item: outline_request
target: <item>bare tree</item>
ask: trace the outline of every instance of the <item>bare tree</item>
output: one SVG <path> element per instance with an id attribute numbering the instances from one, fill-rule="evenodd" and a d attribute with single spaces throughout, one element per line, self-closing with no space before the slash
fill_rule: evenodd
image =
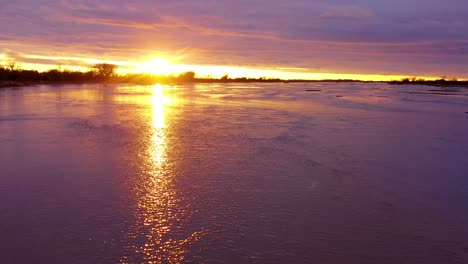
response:
<path id="1" fill-rule="evenodd" d="M 19 70 L 19 67 L 17 63 L 12 59 L 10 60 L 6 63 L 6 68 L 10 70 L 11 71 Z"/>
<path id="2" fill-rule="evenodd" d="M 196 73 L 192 71 L 188 71 L 190 72 L 185 72 L 179 75 L 179 79 L 181 79 L 183 81 L 193 81 L 195 78 Z"/>
<path id="3" fill-rule="evenodd" d="M 106 78 L 106 79 L 115 75 L 115 72 L 118 67 L 117 66 L 117 65 L 105 63 L 101 63 L 93 66 L 94 72 L 97 77 L 102 78 Z"/>

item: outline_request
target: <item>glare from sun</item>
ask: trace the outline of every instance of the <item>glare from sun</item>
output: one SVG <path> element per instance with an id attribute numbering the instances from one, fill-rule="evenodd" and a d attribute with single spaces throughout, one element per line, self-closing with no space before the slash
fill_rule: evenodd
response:
<path id="1" fill-rule="evenodd" d="M 144 72 L 142 73 L 157 74 L 163 74 L 167 75 L 170 74 L 175 73 L 176 69 L 175 65 L 171 64 L 168 60 L 161 58 L 157 58 L 145 63 L 142 63 L 139 69 L 139 71 Z"/>

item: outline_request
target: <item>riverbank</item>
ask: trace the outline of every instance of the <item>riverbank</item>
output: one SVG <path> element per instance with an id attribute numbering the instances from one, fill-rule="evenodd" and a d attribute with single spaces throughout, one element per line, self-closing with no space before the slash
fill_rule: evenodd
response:
<path id="1" fill-rule="evenodd" d="M 373 81 L 347 80 L 293 80 L 271 79 L 248 79 L 244 78 L 230 79 L 211 79 L 197 78 L 190 80 L 164 80 L 162 81 L 158 80 L 138 79 L 116 78 L 111 80 L 99 81 L 94 80 L 88 81 L 0 81 L 0 88 L 10 88 L 36 85 L 57 84 L 108 84 L 125 83 L 139 85 L 170 84 L 186 84 L 190 83 L 195 84 L 224 83 L 315 83 L 319 82 L 342 83 L 346 82 L 351 83 L 387 83 L 393 85 L 413 85 L 428 86 L 444 88 L 468 88 L 468 81 L 442 81 L 438 80 L 432 81 L 389 81 L 391 82 Z"/>
<path id="2" fill-rule="evenodd" d="M 212 79 L 196 78 L 192 80 L 166 80 L 160 81 L 144 79 L 113 78 L 115 79 L 103 81 L 33 81 L 0 81 L 0 88 L 10 88 L 28 86 L 35 85 L 58 84 L 111 84 L 123 83 L 139 85 L 169 84 L 194 84 L 239 83 L 311 83 L 324 82 L 341 83 L 345 82 L 362 83 L 370 83 L 370 81 L 348 80 L 293 80 L 271 79 L 248 79 L 244 78 L 230 79 Z"/>
<path id="3" fill-rule="evenodd" d="M 408 80 L 404 80 L 398 81 L 394 81 L 386 82 L 393 85 L 423 85 L 427 86 L 452 88 L 468 88 L 468 81 L 444 80 L 445 79 L 435 80 Z"/>
<path id="4" fill-rule="evenodd" d="M 30 83 L 24 82 L 7 81 L 0 81 L 0 88 L 7 88 L 18 87 L 31 85 Z"/>

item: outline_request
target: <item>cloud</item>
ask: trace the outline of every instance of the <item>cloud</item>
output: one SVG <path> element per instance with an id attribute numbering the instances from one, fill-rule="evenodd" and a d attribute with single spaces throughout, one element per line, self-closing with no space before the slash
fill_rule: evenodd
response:
<path id="1" fill-rule="evenodd" d="M 80 54 L 79 56 L 113 60 L 143 60 L 155 54 L 164 54 L 186 59 L 185 63 L 215 64 L 274 67 L 295 67 L 335 72 L 372 73 L 399 73 L 413 72 L 427 74 L 439 71 L 446 75 L 463 74 L 461 69 L 468 67 L 468 18 L 464 12 L 468 7 L 468 2 L 460 0 L 451 0 L 449 5 L 443 0 L 383 1 L 359 0 L 353 2 L 341 0 L 294 0 L 290 1 L 270 0 L 245 0 L 231 1 L 225 0 L 171 1 L 137 0 L 133 1 L 113 0 L 92 1 L 88 0 L 18 0 L 13 3 L 2 3 L 0 7 L 0 48 L 16 50 L 29 54 L 60 55 Z"/>
<path id="2" fill-rule="evenodd" d="M 55 14 L 55 18 L 63 20 L 67 20 L 92 24 L 126 27 L 130 27 L 146 29 L 152 29 L 160 20 L 159 16 L 153 14 L 142 9 L 138 9 L 130 5 L 122 3 L 113 4 L 109 3 L 107 5 L 104 1 L 96 2 L 87 2 L 63 1 L 62 4 L 63 9 L 57 10 L 52 9 L 51 14 Z"/>
<path id="3" fill-rule="evenodd" d="M 374 15 L 371 10 L 363 8 L 352 6 L 332 6 L 325 9 L 319 16 L 320 19 L 335 20 L 342 20 L 346 21 L 353 20 L 366 20 L 374 18 Z"/>
<path id="4" fill-rule="evenodd" d="M 12 60 L 23 63 L 35 64 L 56 65 L 78 66 L 79 67 L 89 67 L 93 64 L 82 60 L 72 59 L 62 59 L 42 57 L 30 57 L 29 55 L 15 51 L 10 50 L 6 50 L 2 53 L 7 60 Z"/>

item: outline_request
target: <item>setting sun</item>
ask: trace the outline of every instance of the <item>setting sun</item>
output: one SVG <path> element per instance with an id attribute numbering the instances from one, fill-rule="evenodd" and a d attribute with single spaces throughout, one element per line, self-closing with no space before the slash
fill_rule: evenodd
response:
<path id="1" fill-rule="evenodd" d="M 166 75 L 174 73 L 177 71 L 176 66 L 174 65 L 169 61 L 165 59 L 161 58 L 157 58 L 145 63 L 144 63 L 139 67 L 139 71 L 144 73 L 155 74 L 162 74 Z"/>

